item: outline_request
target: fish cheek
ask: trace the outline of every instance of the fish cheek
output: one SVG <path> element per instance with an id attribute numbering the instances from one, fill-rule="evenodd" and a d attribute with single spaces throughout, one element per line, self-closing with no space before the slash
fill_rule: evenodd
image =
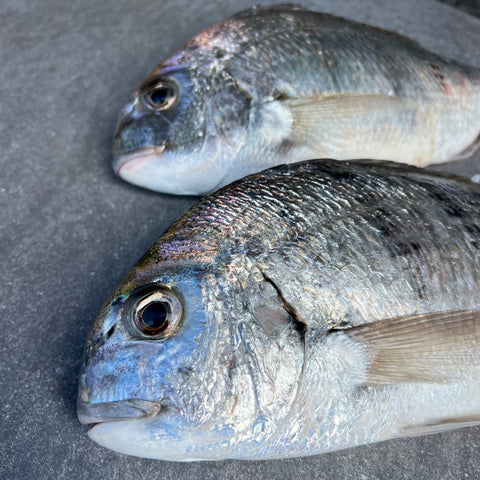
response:
<path id="1" fill-rule="evenodd" d="M 106 331 L 104 344 L 95 352 L 86 368 L 85 377 L 85 385 L 91 393 L 90 403 L 112 402 L 135 399 L 166 403 L 175 406 L 177 397 L 177 378 L 180 371 L 187 372 L 192 369 L 192 357 L 198 348 L 195 338 L 202 329 L 202 318 L 197 318 L 189 322 L 190 327 L 185 331 L 180 324 L 179 331 L 166 338 L 142 338 L 141 333 L 137 331 L 132 318 L 133 307 L 142 299 L 149 299 L 152 294 L 151 289 L 143 289 L 132 296 L 131 301 L 117 319 L 113 333 L 109 335 L 110 329 Z M 152 292 L 158 291 L 157 286 Z"/>
<path id="2" fill-rule="evenodd" d="M 252 425 L 252 434 L 257 441 L 267 440 L 272 434 L 285 426 L 282 420 L 286 418 L 294 405 L 301 379 L 304 361 L 304 347 L 302 335 L 294 327 L 287 312 L 263 306 L 258 306 L 255 310 L 256 319 L 242 325 L 241 334 L 246 360 L 249 370 L 255 398 L 255 420 Z"/>
<path id="3" fill-rule="evenodd" d="M 235 316 L 237 322 L 238 344 L 235 357 L 230 357 L 231 363 L 229 367 L 235 388 L 242 389 L 243 394 L 237 392 L 238 404 L 242 401 L 246 404 L 238 409 L 251 412 L 248 422 L 250 426 L 250 437 L 256 441 L 265 441 L 276 431 L 284 425 L 282 421 L 291 409 L 296 397 L 303 369 L 304 355 L 304 343 L 303 334 L 295 326 L 295 322 L 285 309 L 274 287 L 260 276 L 255 279 L 247 286 L 243 285 L 243 301 L 235 306 L 238 310 Z"/>
<path id="4" fill-rule="evenodd" d="M 248 125 L 251 107 L 252 98 L 248 92 L 240 87 L 235 80 L 228 72 L 224 72 L 223 76 L 217 81 L 222 83 L 220 91 L 216 94 L 214 99 L 215 111 L 215 121 L 218 132 L 224 137 L 228 137 L 234 135 L 238 136 L 240 132 L 244 132 Z"/>

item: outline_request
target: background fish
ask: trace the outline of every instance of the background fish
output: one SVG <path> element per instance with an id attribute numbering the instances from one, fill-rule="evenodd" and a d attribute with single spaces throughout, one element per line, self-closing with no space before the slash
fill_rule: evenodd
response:
<path id="1" fill-rule="evenodd" d="M 88 339 L 79 389 L 78 412 L 82 423 L 100 423 L 88 432 L 94 441 L 122 453 L 167 460 L 259 459 L 310 455 L 397 437 L 430 433 L 479 422 L 480 356 L 480 186 L 466 180 L 391 163 L 315 161 L 275 168 L 243 179 L 204 199 L 173 225 L 144 256 L 103 307 Z"/>
<path id="2" fill-rule="evenodd" d="M 114 142 L 114 169 L 125 180 L 150 189 L 175 194 L 204 194 L 243 176 L 279 164 L 315 158 L 351 159 L 356 158 L 388 159 L 421 166 L 443 162 L 469 153 L 476 146 L 480 132 L 480 70 L 430 53 L 411 40 L 367 25 L 286 5 L 247 10 L 207 29 L 194 37 L 158 66 L 134 93 L 120 115 Z"/>

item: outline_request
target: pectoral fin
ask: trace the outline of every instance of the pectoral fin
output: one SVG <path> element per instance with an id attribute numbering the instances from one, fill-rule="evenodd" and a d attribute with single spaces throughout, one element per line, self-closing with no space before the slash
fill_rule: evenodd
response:
<path id="1" fill-rule="evenodd" d="M 413 156 L 410 146 L 404 143 L 412 141 L 412 134 L 418 109 L 418 103 L 411 99 L 385 95 L 366 95 L 350 93 L 341 94 L 321 94 L 295 99 L 280 100 L 291 111 L 292 121 L 290 136 L 292 141 L 309 147 L 313 154 L 319 157 L 330 157 L 339 159 L 358 158 L 381 158 L 401 159 L 405 154 L 408 158 Z M 409 148 L 408 152 L 401 151 Z"/>
<path id="2" fill-rule="evenodd" d="M 464 150 L 453 157 L 452 160 L 462 160 L 470 157 L 476 152 L 480 149 L 480 135 L 478 135 L 474 141 L 466 148 Z"/>
<path id="3" fill-rule="evenodd" d="M 411 382 L 444 383 L 456 381 L 464 375 L 471 375 L 473 370 L 480 366 L 480 311 L 456 311 L 416 315 L 379 321 L 345 330 L 335 332 L 333 335 L 344 335 L 364 352 L 367 366 L 362 372 L 359 384 L 375 384 L 379 385 Z"/>

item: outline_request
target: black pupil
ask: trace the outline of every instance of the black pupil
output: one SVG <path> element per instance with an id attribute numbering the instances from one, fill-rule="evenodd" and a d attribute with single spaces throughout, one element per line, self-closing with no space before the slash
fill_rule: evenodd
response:
<path id="1" fill-rule="evenodd" d="M 141 319 L 143 323 L 146 328 L 146 333 L 158 333 L 164 330 L 168 325 L 168 316 L 171 312 L 169 304 L 165 302 L 153 302 L 145 307 L 141 313 Z"/>
<path id="2" fill-rule="evenodd" d="M 163 106 L 172 95 L 173 97 L 171 89 L 167 87 L 159 87 L 155 89 L 150 93 L 150 99 L 152 103 L 158 106 Z"/>

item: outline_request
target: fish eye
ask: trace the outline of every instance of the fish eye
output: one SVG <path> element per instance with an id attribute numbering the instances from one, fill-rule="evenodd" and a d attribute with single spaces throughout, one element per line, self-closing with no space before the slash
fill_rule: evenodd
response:
<path id="1" fill-rule="evenodd" d="M 166 338 L 172 335 L 176 332 L 180 322 L 182 314 L 182 307 L 180 301 L 170 292 L 162 292 L 158 291 L 143 298 L 136 305 L 133 317 L 133 325 L 135 329 L 141 336 L 156 339 Z"/>
<path id="2" fill-rule="evenodd" d="M 159 111 L 168 109 L 174 105 L 178 96 L 178 88 L 172 81 L 162 81 L 147 89 L 144 95 L 144 99 L 147 107 L 155 111 Z"/>

